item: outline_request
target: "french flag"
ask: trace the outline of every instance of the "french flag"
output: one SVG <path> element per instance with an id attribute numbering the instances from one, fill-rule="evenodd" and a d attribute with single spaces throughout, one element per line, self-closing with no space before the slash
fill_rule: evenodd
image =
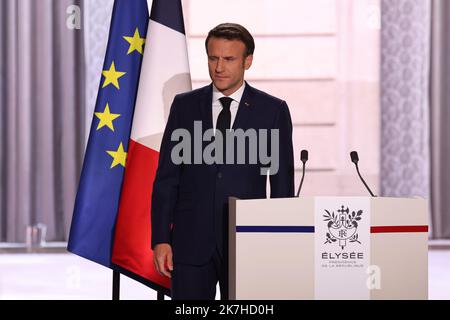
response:
<path id="1" fill-rule="evenodd" d="M 124 178 L 116 223 L 112 256 L 112 262 L 120 272 L 129 276 L 157 290 L 170 288 L 170 280 L 159 275 L 153 265 L 153 253 L 151 249 L 151 204 L 152 188 L 156 173 L 162 137 L 173 99 L 176 94 L 192 90 L 181 0 L 153 0 L 148 27 L 145 50 L 142 64 L 130 139 Z"/>

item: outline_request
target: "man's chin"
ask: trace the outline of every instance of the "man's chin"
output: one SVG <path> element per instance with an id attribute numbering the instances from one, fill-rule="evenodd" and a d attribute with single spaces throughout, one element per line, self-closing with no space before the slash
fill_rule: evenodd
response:
<path id="1" fill-rule="evenodd" d="M 223 91 L 228 90 L 233 87 L 233 85 L 225 81 L 218 80 L 214 80 L 213 83 L 215 86 L 219 91 Z"/>
<path id="2" fill-rule="evenodd" d="M 214 86 L 220 91 L 224 91 L 230 88 L 229 87 L 228 85 L 215 81 L 217 82 L 213 82 Z"/>

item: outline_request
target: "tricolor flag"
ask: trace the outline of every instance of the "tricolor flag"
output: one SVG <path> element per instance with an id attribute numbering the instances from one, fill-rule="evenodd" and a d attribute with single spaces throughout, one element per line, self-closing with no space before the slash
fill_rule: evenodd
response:
<path id="1" fill-rule="evenodd" d="M 108 267 L 112 267 L 111 260 L 114 232 L 129 144 L 129 140 L 143 55 L 143 50 L 148 24 L 148 9 L 146 0 L 116 0 L 114 4 L 106 55 L 87 147 L 86 151 L 75 204 L 68 245 L 69 251 Z"/>
<path id="2" fill-rule="evenodd" d="M 146 46 L 134 116 L 125 175 L 115 233 L 115 239 L 112 260 L 114 264 L 120 267 L 120 271 L 141 282 L 155 288 L 154 283 L 169 289 L 170 284 L 169 279 L 161 276 L 156 272 L 153 263 L 153 253 L 151 249 L 151 202 L 152 188 L 155 177 L 158 162 L 160 145 L 173 98 L 176 94 L 191 90 L 191 80 L 190 76 L 181 0 L 153 0 L 147 35 Z"/>

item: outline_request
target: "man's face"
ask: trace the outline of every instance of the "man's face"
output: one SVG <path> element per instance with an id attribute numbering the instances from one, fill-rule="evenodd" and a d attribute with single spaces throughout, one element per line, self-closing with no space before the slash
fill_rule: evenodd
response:
<path id="1" fill-rule="evenodd" d="M 230 40 L 213 37 L 209 39 L 207 47 L 209 73 L 212 81 L 218 90 L 227 96 L 235 92 L 243 83 L 245 70 L 249 69 L 252 63 L 253 56 L 251 55 L 244 57 L 246 49 L 245 45 L 242 41 L 236 40 Z"/>

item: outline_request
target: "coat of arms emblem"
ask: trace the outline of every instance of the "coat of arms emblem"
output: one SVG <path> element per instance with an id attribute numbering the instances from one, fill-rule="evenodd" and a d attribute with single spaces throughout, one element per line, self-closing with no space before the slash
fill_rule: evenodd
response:
<path id="1" fill-rule="evenodd" d="M 358 235 L 357 231 L 358 227 L 358 221 L 360 221 L 362 217 L 363 212 L 362 210 L 354 211 L 350 212 L 349 208 L 342 205 L 341 209 L 337 210 L 338 214 L 335 214 L 334 210 L 331 214 L 328 210 L 325 210 L 326 214 L 323 215 L 324 221 L 328 221 L 327 225 L 328 227 L 328 231 L 326 235 L 326 241 L 324 244 L 338 242 L 339 246 L 343 249 L 347 245 L 347 241 L 354 242 L 361 243 L 358 239 Z"/>

